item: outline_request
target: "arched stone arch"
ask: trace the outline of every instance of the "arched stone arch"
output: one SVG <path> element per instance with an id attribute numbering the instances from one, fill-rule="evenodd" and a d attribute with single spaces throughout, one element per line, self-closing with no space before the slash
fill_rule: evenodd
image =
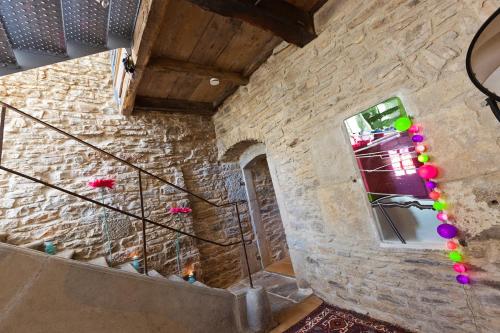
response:
<path id="1" fill-rule="evenodd" d="M 237 162 L 242 153 L 249 147 L 257 143 L 265 143 L 264 139 L 259 130 L 255 129 L 247 129 L 243 130 L 239 129 L 238 131 L 234 131 L 230 133 L 224 133 L 223 139 L 217 134 L 217 138 L 218 156 L 220 161 L 225 162 Z"/>
<path id="2" fill-rule="evenodd" d="M 255 140 L 242 140 L 231 146 L 225 150 L 221 150 L 219 147 L 219 160 L 223 162 L 238 162 L 243 153 L 250 147 L 254 145 L 259 143 L 259 141 Z"/>
<path id="3" fill-rule="evenodd" d="M 257 158 L 264 157 L 266 156 L 266 148 L 265 144 L 261 143 L 256 143 L 248 147 L 240 154 L 239 161 L 240 166 L 242 169 L 246 168 L 249 164 Z"/>
<path id="4" fill-rule="evenodd" d="M 268 159 L 266 145 L 256 140 L 244 140 L 235 144 L 226 150 L 222 157 L 223 161 L 228 162 L 239 163 L 242 172 L 248 204 L 250 218 L 256 241 L 256 246 L 248 252 L 253 253 L 255 250 L 256 256 L 260 256 L 260 260 L 256 260 L 251 266 L 264 268 L 270 265 L 275 260 L 283 255 L 288 257 L 285 234 L 280 212 L 276 214 L 274 219 L 269 220 L 269 199 L 262 201 L 261 193 L 271 193 L 275 196 L 274 201 L 277 207 L 276 212 L 280 211 L 274 185 L 274 178 L 271 174 L 270 162 Z M 271 221 L 281 226 L 276 229 L 282 236 L 283 243 L 275 243 L 277 238 L 270 238 L 268 227 L 264 227 Z M 266 211 L 266 215 L 262 215 L 262 211 Z M 272 186 L 272 190 L 270 191 L 268 186 Z M 256 174 L 260 179 L 256 180 Z M 278 244 L 283 244 L 282 248 Z M 281 220 L 277 222 L 276 218 Z M 269 183 L 266 179 L 270 179 Z"/>

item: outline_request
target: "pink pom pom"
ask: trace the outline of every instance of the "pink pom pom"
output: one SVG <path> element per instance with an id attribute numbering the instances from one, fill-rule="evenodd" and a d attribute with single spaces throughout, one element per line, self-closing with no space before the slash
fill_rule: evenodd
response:
<path id="1" fill-rule="evenodd" d="M 441 212 L 437 214 L 437 219 L 443 222 L 447 221 L 448 219 L 448 215 L 445 213 Z"/>
<path id="2" fill-rule="evenodd" d="M 436 178 L 438 175 L 438 170 L 435 166 L 427 164 L 422 166 L 417 170 L 419 176 L 425 179 L 429 179 Z"/>
<path id="3" fill-rule="evenodd" d="M 467 269 L 465 265 L 461 263 L 457 263 L 453 265 L 454 270 L 458 273 L 463 273 L 467 271 Z"/>
<path id="4" fill-rule="evenodd" d="M 419 125 L 415 124 L 411 126 L 408 131 L 411 133 L 418 133 L 421 129 L 421 127 Z"/>

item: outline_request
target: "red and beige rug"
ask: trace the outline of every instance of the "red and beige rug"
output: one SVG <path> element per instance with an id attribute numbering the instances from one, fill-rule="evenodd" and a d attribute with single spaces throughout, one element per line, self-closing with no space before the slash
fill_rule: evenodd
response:
<path id="1" fill-rule="evenodd" d="M 305 318 L 284 332 L 285 333 L 411 333 L 410 331 L 388 323 L 376 320 L 364 315 L 351 311 L 345 310 L 323 303 Z"/>

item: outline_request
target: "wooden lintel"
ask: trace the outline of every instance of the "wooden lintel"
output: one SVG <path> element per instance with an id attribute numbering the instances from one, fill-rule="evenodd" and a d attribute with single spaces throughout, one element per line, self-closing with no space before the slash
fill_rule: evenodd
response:
<path id="1" fill-rule="evenodd" d="M 224 16 L 236 18 L 269 31 L 282 38 L 286 41 L 302 47 L 312 41 L 316 36 L 314 25 L 314 21 L 311 13 L 305 12 L 283 0 L 261 1 L 256 4 L 256 0 L 186 0 L 204 9 L 218 14 Z"/>
<path id="2" fill-rule="evenodd" d="M 134 110 L 139 111 L 158 111 L 172 113 L 194 114 L 203 115 L 213 115 L 215 112 L 215 108 L 212 103 L 202 102 L 198 102 L 183 100 L 160 98 L 156 98 L 141 96 L 137 96 L 135 101 L 135 105 Z"/>
<path id="3" fill-rule="evenodd" d="M 230 82 L 236 85 L 244 85 L 248 84 L 248 79 L 239 73 L 227 71 L 213 67 L 182 61 L 172 59 L 164 57 L 151 58 L 147 68 L 152 71 L 159 72 L 172 72 L 187 73 L 198 77 L 210 79 L 211 78 L 217 78 L 222 82 Z"/>

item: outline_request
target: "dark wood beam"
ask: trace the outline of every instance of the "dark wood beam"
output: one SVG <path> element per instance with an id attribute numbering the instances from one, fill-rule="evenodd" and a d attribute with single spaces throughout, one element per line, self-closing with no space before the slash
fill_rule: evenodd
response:
<path id="1" fill-rule="evenodd" d="M 181 100 L 162 98 L 156 98 L 141 96 L 137 96 L 135 100 L 135 104 L 134 111 L 158 111 L 172 113 L 194 114 L 201 115 L 213 115 L 215 112 L 215 108 L 212 103 L 202 102 L 197 102 L 185 100 Z"/>
<path id="2" fill-rule="evenodd" d="M 316 4 L 311 8 L 310 13 L 313 14 L 315 13 L 325 5 L 328 0 L 318 0 Z"/>
<path id="3" fill-rule="evenodd" d="M 222 82 L 230 82 L 236 85 L 244 85 L 248 84 L 248 79 L 239 73 L 227 71 L 210 66 L 203 65 L 161 57 L 156 58 L 152 58 L 148 65 L 148 70 L 159 72 L 172 72 L 185 73 L 209 80 L 211 78 L 217 78 Z"/>
<path id="4" fill-rule="evenodd" d="M 313 18 L 311 14 L 301 10 L 285 1 L 281 0 L 267 0 L 261 1 L 256 5 L 256 0 L 186 0 L 204 9 L 218 14 L 224 16 L 236 18 L 269 31 L 282 38 L 286 41 L 302 47 L 312 41 L 316 36 Z"/>
<path id="5" fill-rule="evenodd" d="M 151 56 L 153 48 L 158 35 L 170 0 L 142 0 L 137 17 L 134 31 L 132 51 L 132 57 L 136 67 L 133 75 L 127 74 L 122 89 L 122 101 L 120 107 L 121 114 L 130 115 L 133 111 L 136 94 L 146 66 Z"/>

